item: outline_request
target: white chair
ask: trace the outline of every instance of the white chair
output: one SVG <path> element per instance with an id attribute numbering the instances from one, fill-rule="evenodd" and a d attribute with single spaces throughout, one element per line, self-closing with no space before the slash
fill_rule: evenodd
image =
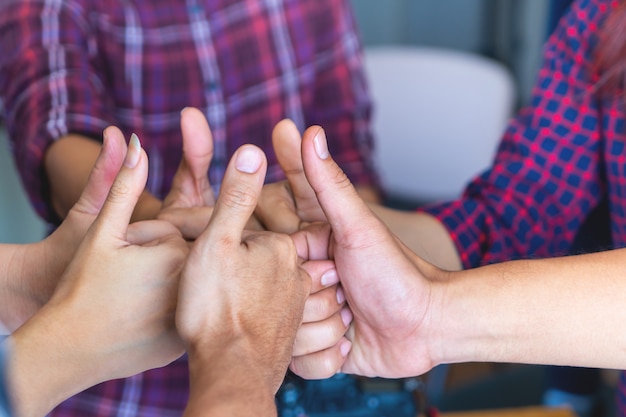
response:
<path id="1" fill-rule="evenodd" d="M 375 160 L 381 176 L 382 186 L 390 196 L 404 200 L 426 203 L 457 198 L 468 181 L 490 165 L 497 144 L 513 111 L 516 97 L 513 77 L 502 64 L 476 54 L 438 48 L 386 46 L 365 48 L 365 66 L 374 103 L 373 127 L 376 137 Z"/>
<path id="2" fill-rule="evenodd" d="M 28 243 L 40 240 L 44 237 L 46 227 L 44 221 L 36 215 L 26 196 L 15 167 L 14 161 L 11 155 L 8 140 L 5 129 L 0 125 L 0 243 Z"/>

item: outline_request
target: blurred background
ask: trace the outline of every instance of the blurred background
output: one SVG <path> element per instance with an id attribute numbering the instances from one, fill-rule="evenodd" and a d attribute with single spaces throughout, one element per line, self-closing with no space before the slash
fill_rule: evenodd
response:
<path id="1" fill-rule="evenodd" d="M 473 53 L 492 58 L 504 64 L 511 71 L 516 87 L 516 106 L 527 101 L 539 64 L 541 48 L 549 28 L 552 9 L 560 7 L 560 3 L 568 3 L 557 0 L 356 0 L 352 1 L 364 45 L 370 47 L 389 45 L 426 46 Z M 34 214 L 28 203 L 13 169 L 13 162 L 8 153 L 5 133 L 0 129 L 0 219 L 11 219 L 0 224 L 0 242 L 24 243 L 39 240 L 45 227 Z"/>
<path id="2" fill-rule="evenodd" d="M 565 0 L 386 0 L 351 0 L 361 32 L 365 46 L 371 46 L 395 44 L 439 47 L 470 52 L 486 56 L 504 63 L 513 73 L 519 93 L 520 103 L 527 99 L 539 67 L 542 44 L 562 10 L 570 2 Z"/>
<path id="3" fill-rule="evenodd" d="M 506 71 L 513 87 L 511 112 L 528 102 L 530 94 L 540 62 L 543 44 L 570 0 L 351 0 L 364 46 L 368 49 L 393 46 L 435 48 L 439 50 L 466 53 L 493 61 Z M 430 402 L 445 410 L 464 410 L 507 407 L 541 404 L 551 374 L 545 367 L 502 364 L 466 364 L 452 366 L 427 376 L 425 394 Z M 0 242 L 24 243 L 40 240 L 44 233 L 44 226 L 28 203 L 14 169 L 5 134 L 0 125 L 0 220 Z M 599 396 L 604 403 L 596 415 L 612 416 L 612 392 L 615 373 L 604 372 L 592 376 L 599 386 Z M 568 378 L 580 378 L 579 374 L 573 373 Z"/>

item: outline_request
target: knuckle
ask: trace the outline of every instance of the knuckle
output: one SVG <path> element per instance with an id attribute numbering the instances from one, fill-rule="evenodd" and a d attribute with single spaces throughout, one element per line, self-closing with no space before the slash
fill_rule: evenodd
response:
<path id="1" fill-rule="evenodd" d="M 131 189 L 128 185 L 121 181 L 114 181 L 110 189 L 109 194 L 109 199 L 114 201 L 121 200 L 125 199 L 131 193 Z"/>
<path id="2" fill-rule="evenodd" d="M 336 184 L 341 188 L 347 188 L 352 186 L 351 182 L 348 177 L 345 173 L 344 171 L 337 167 L 331 178 L 332 182 Z"/>
<path id="3" fill-rule="evenodd" d="M 221 200 L 224 205 L 235 210 L 247 210 L 251 207 L 255 206 L 258 198 L 257 194 L 253 188 L 242 185 L 222 190 L 223 195 Z"/>

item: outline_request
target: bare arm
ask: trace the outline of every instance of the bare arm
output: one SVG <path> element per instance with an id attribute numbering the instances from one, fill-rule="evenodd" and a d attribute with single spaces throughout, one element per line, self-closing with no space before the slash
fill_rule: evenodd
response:
<path id="1" fill-rule="evenodd" d="M 100 152 L 101 144 L 85 136 L 74 134 L 70 134 L 55 141 L 48 149 L 45 156 L 45 167 L 51 187 L 51 202 L 57 215 L 64 219 L 69 211 L 79 198 L 87 182 L 89 175 Z M 132 221 L 151 219 L 155 218 L 161 206 L 161 202 L 147 191 L 144 191 L 140 198 L 133 214 Z"/>
<path id="2" fill-rule="evenodd" d="M 42 245 L 36 244 L 21 245 L 13 244 L 1 244 L 0 249 L 0 307 L 0 322 L 8 331 L 12 331 L 19 327 L 29 316 L 43 304 L 37 298 L 30 289 L 29 283 L 32 282 L 31 278 L 37 279 L 43 272 L 43 266 L 38 261 L 42 258 L 37 253 L 37 248 Z"/>
<path id="3" fill-rule="evenodd" d="M 401 241 L 415 253 L 429 262 L 443 269 L 451 271 L 461 270 L 462 266 L 460 257 L 453 241 L 444 225 L 434 217 L 426 213 L 411 211 L 401 211 L 370 203 L 370 208 Z"/>
<path id="4" fill-rule="evenodd" d="M 264 375 L 267 371 L 259 368 L 259 365 L 247 351 L 243 350 L 239 352 L 228 344 L 223 350 L 207 349 L 210 353 L 204 352 L 196 347 L 192 347 L 190 352 L 190 397 L 185 412 L 184 417 L 235 416 L 254 415 L 266 417 L 276 416 L 277 412 L 274 400 L 275 393 L 273 389 L 268 383 Z"/>
<path id="5" fill-rule="evenodd" d="M 442 362 L 475 361 L 501 361 L 624 369 L 626 365 L 626 334 L 621 330 L 626 320 L 626 310 L 624 306 L 626 258 L 626 250 L 621 249 L 600 253 L 541 260 L 507 262 L 452 274 L 452 279 L 441 287 L 441 320 L 432 327 L 440 329 Z"/>
<path id="6" fill-rule="evenodd" d="M 12 348 L 7 360 L 6 372 L 10 396 L 16 417 L 42 416 L 62 400 L 86 388 L 102 381 L 130 376 L 148 369 L 165 366 L 184 352 L 173 321 L 180 272 L 188 253 L 188 246 L 176 228 L 169 223 L 157 221 L 139 222 L 129 225 L 131 214 L 146 182 L 148 166 L 146 155 L 136 140 L 130 147 L 123 165 L 99 214 L 65 272 L 50 301 L 29 320 L 12 334 L 10 341 Z M 105 166 L 116 160 L 109 145 Z M 91 177 L 90 183 L 100 179 L 97 175 Z"/>
<path id="7" fill-rule="evenodd" d="M 626 249 L 551 259 L 514 261 L 461 271 L 447 272 L 427 263 L 401 245 L 358 196 L 338 167 L 328 156 L 322 136 L 315 138 L 305 137 L 302 145 L 305 170 L 332 227 L 317 229 L 312 226 L 295 235 L 301 253 L 332 255 L 354 318 L 346 337 L 352 348 L 348 354 L 339 354 L 340 341 L 308 356 L 294 357 L 291 367 L 298 374 L 309 378 L 328 376 L 338 370 L 367 376 L 402 377 L 421 374 L 442 363 L 478 361 L 531 363 L 623 369 L 626 365 L 626 335 L 621 330 L 626 319 L 626 308 L 623 301 L 626 290 Z"/>

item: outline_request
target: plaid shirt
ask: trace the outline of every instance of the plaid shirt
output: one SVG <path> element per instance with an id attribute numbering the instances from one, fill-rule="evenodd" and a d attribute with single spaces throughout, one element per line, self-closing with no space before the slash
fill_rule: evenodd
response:
<path id="1" fill-rule="evenodd" d="M 370 104 L 362 66 L 361 46 L 348 0 L 0 0 L 0 92 L 5 109 L 5 118 L 17 165 L 30 198 L 38 213 L 50 221 L 55 220 L 47 197 L 49 193 L 43 172 L 43 154 L 51 142 L 68 133 L 81 133 L 99 140 L 103 129 L 113 123 L 126 133 L 137 132 L 150 158 L 149 191 L 163 198 L 181 159 L 180 112 L 186 105 L 203 109 L 209 121 L 215 142 L 215 155 L 209 173 L 212 184 L 219 184 L 227 162 L 236 148 L 245 143 L 256 143 L 268 153 L 268 181 L 281 177 L 271 145 L 271 130 L 280 119 L 290 117 L 301 129 L 316 123 L 326 128 L 332 153 L 353 181 L 362 185 L 376 183 L 370 160 L 372 141 L 369 123 Z M 127 379 L 104 383 L 76 396 L 55 409 L 52 416 L 180 416 L 188 398 L 188 364 L 185 358 L 165 367 Z"/>
<path id="2" fill-rule="evenodd" d="M 268 182 L 282 178 L 271 145 L 271 130 L 280 119 L 291 118 L 301 130 L 312 124 L 320 124 L 326 129 L 333 153 L 352 180 L 363 185 L 376 184 L 371 161 L 370 101 L 362 66 L 361 46 L 348 0 L 1 0 L 0 5 L 0 95 L 5 107 L 5 118 L 18 168 L 30 199 L 38 213 L 50 222 L 56 220 L 47 198 L 49 191 L 43 172 L 43 154 L 51 142 L 69 133 L 80 133 L 101 141 L 102 129 L 111 124 L 119 126 L 127 136 L 136 132 L 148 154 L 150 163 L 149 191 L 161 198 L 166 194 L 181 156 L 180 110 L 187 106 L 202 108 L 210 123 L 215 143 L 215 155 L 209 173 L 212 184 L 219 184 L 228 161 L 234 150 L 244 143 L 256 143 L 268 154 Z"/>
<path id="3" fill-rule="evenodd" d="M 545 257 L 566 254 L 585 218 L 601 199 L 608 195 L 612 240 L 615 247 L 626 247 L 626 148 L 624 91 L 619 91 L 611 98 L 598 96 L 593 89 L 600 76 L 592 71 L 593 53 L 598 41 L 598 32 L 609 11 L 619 3 L 611 0 L 579 0 L 574 3 L 546 44 L 543 61 L 530 104 L 511 121 L 502 139 L 492 167 L 469 183 L 461 199 L 426 209 L 446 225 L 455 243 L 465 268 L 522 257 Z M 618 397 L 620 415 L 626 416 L 626 378 L 623 374 Z"/>

